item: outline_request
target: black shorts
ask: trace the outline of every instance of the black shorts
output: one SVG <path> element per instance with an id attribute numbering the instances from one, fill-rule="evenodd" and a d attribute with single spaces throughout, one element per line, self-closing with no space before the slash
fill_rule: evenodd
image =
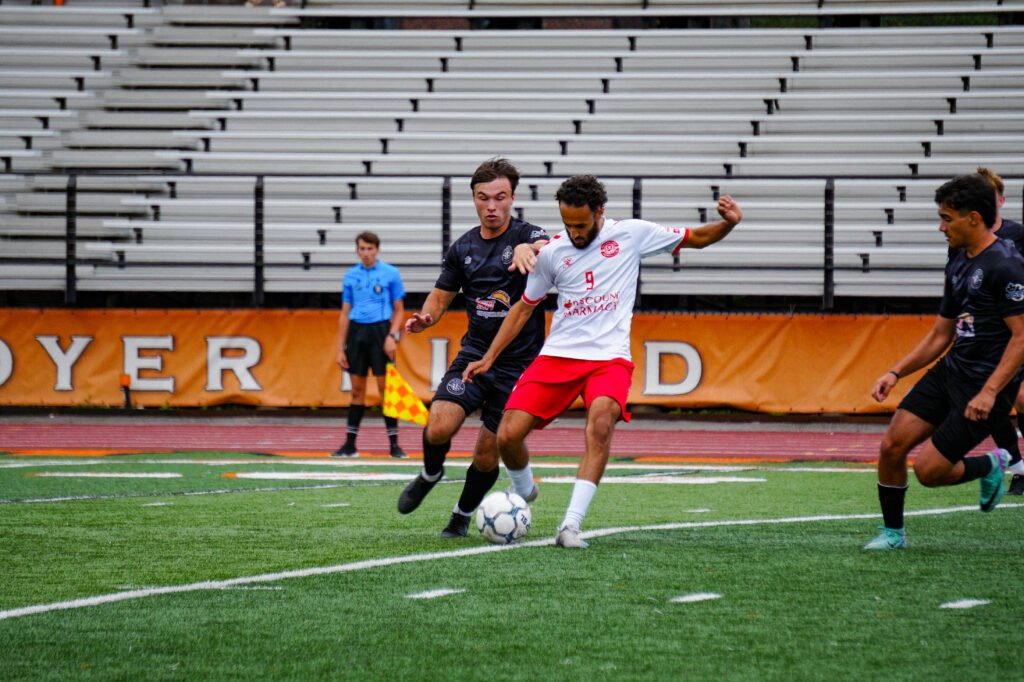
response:
<path id="1" fill-rule="evenodd" d="M 463 372 L 468 364 L 481 358 L 483 354 L 475 350 L 463 348 L 459 353 L 446 372 L 435 393 L 433 400 L 446 400 L 460 405 L 467 415 L 481 408 L 481 420 L 484 426 L 493 433 L 497 432 L 508 397 L 522 373 L 530 363 L 529 359 L 496 362 L 486 373 L 474 377 L 471 383 L 463 383 L 462 378 Z"/>
<path id="2" fill-rule="evenodd" d="M 390 320 L 385 320 L 380 322 L 367 324 L 350 322 L 346 339 L 346 353 L 349 364 L 349 374 L 364 377 L 372 370 L 375 376 L 384 377 L 388 358 L 384 351 L 384 343 L 390 330 Z"/>
<path id="3" fill-rule="evenodd" d="M 945 458 L 954 463 L 959 461 L 993 431 L 993 426 L 1002 421 L 1010 422 L 1010 413 L 1020 386 L 1020 381 L 1013 381 L 998 394 L 987 421 L 970 421 L 964 415 L 966 405 L 980 392 L 983 382 L 966 380 L 962 375 L 953 374 L 942 361 L 929 370 L 900 403 L 899 407 L 936 426 L 931 438 L 934 446 Z"/>

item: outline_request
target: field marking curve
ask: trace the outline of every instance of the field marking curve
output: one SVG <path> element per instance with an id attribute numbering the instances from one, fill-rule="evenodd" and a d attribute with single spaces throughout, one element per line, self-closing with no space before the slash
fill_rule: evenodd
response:
<path id="1" fill-rule="evenodd" d="M 220 580 L 203 581 L 186 584 L 131 590 L 64 601 L 0 610 L 0 621 L 37 614 L 95 606 L 160 595 L 233 588 L 238 586 L 366 570 L 416 562 L 477 555 L 524 548 L 552 545 L 555 539 L 551 538 L 509 545 L 486 545 L 462 549 L 365 560 L 350 563 L 300 569 Z M 788 517 L 769 519 L 746 519 L 696 522 L 678 522 L 638 526 L 612 527 L 583 532 L 580 537 L 591 538 L 634 532 L 740 526 L 772 525 L 867 519 L 878 519 L 878 512 L 853 514 Z M 975 506 L 950 507 L 908 511 L 905 516 L 922 516 L 939 515 L 978 510 Z M 1022 508 L 1024 503 L 1000 505 L 1004 508 Z"/>

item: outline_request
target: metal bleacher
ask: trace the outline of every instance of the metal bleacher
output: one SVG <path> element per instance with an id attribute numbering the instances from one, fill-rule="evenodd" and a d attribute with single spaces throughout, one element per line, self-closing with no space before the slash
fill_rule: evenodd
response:
<path id="1" fill-rule="evenodd" d="M 53 5 L 0 4 L 0 290 L 57 291 L 67 288 L 68 177 L 74 175 L 76 287 L 82 291 L 252 291 L 258 175 L 264 285 L 267 292 L 336 292 L 341 270 L 355 261 L 354 234 L 372 228 L 384 239 L 382 258 L 401 266 L 410 292 L 425 294 L 433 284 L 445 240 L 476 223 L 467 177 L 484 158 L 506 155 L 525 173 L 516 202 L 518 215 L 557 231 L 560 224 L 553 191 L 567 174 L 592 173 L 607 180 L 611 217 L 639 216 L 674 226 L 713 221 L 717 196 L 733 193 L 747 213 L 743 226 L 715 248 L 650 259 L 643 273 L 644 295 L 823 297 L 936 297 L 946 248 L 938 234 L 931 193 L 943 178 L 988 165 L 1007 179 L 1006 216 L 1020 218 L 1024 174 L 1024 25 L 994 22 L 912 27 L 672 28 L 665 24 L 711 17 L 855 17 L 879 14 L 1022 16 L 1024 2 L 849 2 L 785 0 L 714 2 L 521 0 L 339 2 L 294 0 L 284 9 L 123 1 Z M 496 30 L 478 22 L 528 18 L 544 26 Z M 825 187 L 834 187 L 834 225 L 827 241 L 824 226 Z M 823 272 L 826 244 L 834 261 L 834 289 L 826 293 Z M 442 17 L 463 28 L 407 28 Z M 360 28 L 386 18 L 387 28 Z M 604 21 L 571 28 L 572 21 Z"/>

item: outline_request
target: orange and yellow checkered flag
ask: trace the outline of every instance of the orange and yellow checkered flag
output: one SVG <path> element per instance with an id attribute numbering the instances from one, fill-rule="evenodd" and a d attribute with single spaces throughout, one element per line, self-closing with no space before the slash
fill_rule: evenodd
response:
<path id="1" fill-rule="evenodd" d="M 427 422 L 428 411 L 425 405 L 416 395 L 393 363 L 388 363 L 386 368 L 385 387 L 383 402 L 383 412 L 385 416 L 391 417 L 425 426 Z"/>

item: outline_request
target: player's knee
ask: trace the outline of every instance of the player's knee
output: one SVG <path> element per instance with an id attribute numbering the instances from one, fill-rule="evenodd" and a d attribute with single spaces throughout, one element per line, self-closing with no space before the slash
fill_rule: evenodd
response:
<path id="1" fill-rule="evenodd" d="M 492 450 L 488 449 L 483 451 L 479 450 L 474 452 L 473 459 L 473 467 L 479 471 L 484 472 L 488 472 L 492 471 L 498 467 L 500 458 L 496 449 Z"/>
<path id="2" fill-rule="evenodd" d="M 936 467 L 924 462 L 917 460 L 914 464 L 913 469 L 918 482 L 925 487 L 937 487 L 941 485 L 943 481 L 942 472 Z"/>

